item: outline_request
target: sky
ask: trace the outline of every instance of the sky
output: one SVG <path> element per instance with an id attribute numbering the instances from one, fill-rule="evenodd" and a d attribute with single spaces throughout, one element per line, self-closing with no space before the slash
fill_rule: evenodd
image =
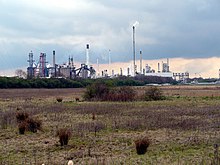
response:
<path id="1" fill-rule="evenodd" d="M 12 74 L 17 69 L 25 69 L 28 65 L 27 61 L 29 52 L 33 50 L 35 61 L 39 61 L 39 54 L 43 52 L 47 53 L 47 61 L 52 64 L 52 51 L 56 50 L 56 59 L 57 63 L 62 63 L 67 61 L 69 56 L 73 56 L 75 61 L 80 62 L 85 62 L 85 48 L 86 44 L 90 44 L 90 63 L 96 64 L 98 58 L 101 65 L 102 64 L 107 66 L 109 48 L 111 51 L 111 60 L 115 67 L 125 64 L 129 66 L 133 57 L 132 52 L 132 26 L 137 20 L 140 24 L 136 26 L 136 47 L 137 59 L 139 59 L 138 52 L 142 49 L 144 62 L 155 64 L 163 59 L 171 58 L 171 67 L 173 72 L 183 72 L 188 71 L 192 75 L 200 74 L 205 77 L 218 77 L 218 69 L 220 66 L 220 0 L 141 0 L 137 1 L 133 0 L 108 0 L 104 1 L 98 0 L 21 0 L 0 0 L 0 75 Z"/>

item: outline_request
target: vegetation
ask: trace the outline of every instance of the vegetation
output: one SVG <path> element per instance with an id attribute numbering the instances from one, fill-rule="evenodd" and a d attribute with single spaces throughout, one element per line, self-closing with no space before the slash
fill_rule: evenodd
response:
<path id="1" fill-rule="evenodd" d="M 56 99 L 58 103 L 61 103 L 63 100 L 63 98 L 61 97 L 57 97 Z"/>
<path id="2" fill-rule="evenodd" d="M 18 125 L 19 132 L 20 134 L 24 134 L 25 132 L 25 130 L 30 131 L 34 133 L 38 132 L 37 131 L 37 130 L 41 130 L 42 129 L 41 125 L 42 127 L 42 123 L 41 121 L 36 119 L 30 118 L 28 113 L 23 111 L 20 111 L 16 113 L 16 117 Z"/>
<path id="3" fill-rule="evenodd" d="M 136 148 L 136 151 L 138 155 L 142 155 L 146 153 L 147 152 L 147 148 L 148 148 L 150 144 L 150 140 L 147 138 L 141 138 L 135 141 Z"/>
<path id="4" fill-rule="evenodd" d="M 36 130 L 42 130 L 42 122 L 40 120 L 31 118 L 29 118 L 26 120 L 27 126 L 27 130 L 32 132 L 35 133 L 38 131 Z"/>
<path id="5" fill-rule="evenodd" d="M 87 86 L 97 82 L 105 84 L 109 86 L 141 86 L 152 83 L 156 83 L 160 84 L 165 83 L 169 83 L 173 84 L 176 83 L 172 78 L 168 78 L 149 76 L 140 76 L 135 78 L 129 77 L 120 77 L 112 79 L 108 78 L 104 79 L 80 79 L 82 78 L 72 79 L 56 78 L 42 79 L 38 78 L 34 79 L 25 79 L 17 77 L 0 77 L 0 88 L 78 88 L 87 87 Z"/>
<path id="6" fill-rule="evenodd" d="M 18 123 L 22 123 L 22 122 L 26 121 L 29 116 L 30 115 L 26 112 L 22 111 L 18 111 L 16 114 L 16 118 Z"/>
<path id="7" fill-rule="evenodd" d="M 60 129 L 57 131 L 57 136 L 59 137 L 59 141 L 61 146 L 68 145 L 69 140 L 71 136 L 71 132 L 70 129 L 64 128 Z"/>
<path id="8" fill-rule="evenodd" d="M 75 98 L 82 100 L 82 96 L 85 91 L 85 89 L 12 89 L 1 89 L 0 96 L 0 164 L 67 164 L 67 160 L 73 160 L 74 164 L 213 164 L 219 161 L 218 148 L 220 133 L 219 125 L 220 111 L 220 99 L 219 86 L 164 86 L 158 87 L 164 95 L 170 99 L 155 101 L 133 101 L 115 102 L 107 101 L 103 102 L 95 101 L 90 102 L 84 101 L 77 102 Z M 28 131 L 26 125 L 21 126 L 22 121 L 30 121 L 25 123 L 33 123 L 30 119 L 37 119 L 41 121 L 41 130 L 36 133 L 28 132 L 22 132 L 24 128 Z M 131 87 L 135 92 L 137 97 L 142 96 L 149 87 L 147 86 L 141 87 Z M 69 132 L 63 131 L 59 131 L 64 128 L 70 131 L 71 135 L 62 140 L 55 135 L 59 132 L 69 135 Z M 58 96 L 64 98 L 62 104 L 55 103 Z M 38 124 L 32 124 L 35 126 L 30 128 L 34 130 Z M 120 87 L 117 87 L 116 89 L 120 91 Z M 143 139 L 138 137 L 148 137 Z M 143 155 L 136 155 L 140 153 Z"/>
<path id="9" fill-rule="evenodd" d="M 145 93 L 144 97 L 145 101 L 153 101 L 164 100 L 165 98 L 162 93 L 161 89 L 157 87 L 152 87 L 148 88 L 145 92 Z"/>
<path id="10" fill-rule="evenodd" d="M 135 99 L 136 94 L 133 88 L 128 86 L 118 87 L 120 88 L 113 87 L 115 88 L 108 86 L 109 85 L 103 83 L 97 82 L 87 87 L 87 88 L 84 95 L 84 99 L 88 101 L 120 101 L 124 102 L 129 101 L 134 101 Z"/>
<path id="11" fill-rule="evenodd" d="M 94 83 L 89 86 L 87 86 L 87 89 L 84 95 L 84 99 L 89 101 L 94 100 L 103 100 L 101 101 L 105 100 L 106 97 L 109 93 L 110 89 L 109 85 L 108 87 L 105 83 L 99 82 L 95 82 L 97 83 Z"/>

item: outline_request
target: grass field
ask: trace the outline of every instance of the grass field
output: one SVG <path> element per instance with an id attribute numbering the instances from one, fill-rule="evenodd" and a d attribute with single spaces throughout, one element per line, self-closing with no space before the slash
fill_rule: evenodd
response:
<path id="1" fill-rule="evenodd" d="M 213 146 L 220 143 L 220 87 L 216 86 L 165 86 L 161 88 L 167 100 L 144 102 L 145 101 L 127 102 L 87 102 L 83 101 L 82 96 L 85 89 L 0 89 L 0 164 L 55 164 L 59 165 L 66 164 L 69 159 L 73 160 L 75 164 L 158 164 L 216 164 L 219 159 L 218 154 Z M 42 121 L 42 130 L 35 133 L 27 132 L 23 135 L 19 135 L 16 117 L 17 111 L 25 111 L 31 116 Z M 141 137 L 148 137 L 151 143 L 145 155 L 137 155 L 135 148 L 134 141 Z M 60 146 L 59 139 L 56 135 L 57 130 L 65 127 L 71 129 L 72 135 L 67 146 Z M 139 95 L 148 87 L 134 87 Z M 56 101 L 57 96 L 64 98 L 61 104 Z M 80 98 L 79 102 L 75 102 L 75 98 Z"/>

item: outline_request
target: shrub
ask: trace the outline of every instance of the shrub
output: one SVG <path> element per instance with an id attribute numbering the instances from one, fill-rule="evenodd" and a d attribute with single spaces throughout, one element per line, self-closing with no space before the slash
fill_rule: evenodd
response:
<path id="1" fill-rule="evenodd" d="M 105 84 L 98 82 L 96 83 L 95 83 L 90 86 L 88 86 L 86 91 L 84 95 L 84 99 L 89 101 L 93 100 L 106 101 L 134 101 L 135 99 L 136 94 L 133 88 L 131 87 L 126 86 L 117 88 L 111 88 Z"/>
<path id="2" fill-rule="evenodd" d="M 153 101 L 160 100 L 164 100 L 164 97 L 162 93 L 161 89 L 160 89 L 157 87 L 150 87 L 149 89 L 145 91 L 145 93 L 144 97 L 145 101 Z"/>
<path id="3" fill-rule="evenodd" d="M 103 100 L 103 97 L 104 99 L 106 95 L 108 95 L 110 88 L 110 87 L 105 84 L 100 82 L 97 82 L 91 85 L 86 88 L 86 91 L 83 97 L 84 97 L 84 99 L 89 101 L 94 100 Z"/>
<path id="4" fill-rule="evenodd" d="M 77 102 L 81 101 L 80 100 L 80 98 L 76 97 L 75 100 Z"/>
<path id="5" fill-rule="evenodd" d="M 36 119 L 30 118 L 28 113 L 24 112 L 18 112 L 16 113 L 16 117 L 18 124 L 18 129 L 20 134 L 24 134 L 25 130 L 31 131 L 31 132 L 35 133 L 38 131 L 36 130 L 41 130 L 42 128 L 42 123 L 41 121 Z"/>
<path id="6" fill-rule="evenodd" d="M 125 87 L 116 88 L 112 89 L 106 96 L 105 100 L 108 101 L 120 101 L 124 102 L 129 101 L 134 101 L 135 99 L 136 94 L 134 89 L 133 88 L 128 86 L 123 86 Z"/>
<path id="7" fill-rule="evenodd" d="M 18 126 L 19 134 L 24 134 L 27 126 L 27 124 L 25 121 L 20 123 L 19 124 Z"/>
<path id="8" fill-rule="evenodd" d="M 30 118 L 28 118 L 26 122 L 27 124 L 27 129 L 32 132 L 35 133 L 38 131 L 36 130 L 41 130 L 42 129 L 41 125 L 42 127 L 42 122 L 36 119 Z"/>
<path id="9" fill-rule="evenodd" d="M 62 128 L 63 129 L 59 129 L 57 132 L 57 136 L 59 137 L 59 141 L 61 146 L 68 145 L 69 140 L 71 136 L 71 131 L 70 130 L 66 128 Z"/>
<path id="10" fill-rule="evenodd" d="M 95 113 L 92 113 L 92 120 L 95 120 L 96 116 L 95 118 Z"/>
<path id="11" fill-rule="evenodd" d="M 148 148 L 150 144 L 150 140 L 147 138 L 142 138 L 135 141 L 136 148 L 136 151 L 138 155 L 142 155 L 146 153 L 147 152 L 147 148 Z"/>
<path id="12" fill-rule="evenodd" d="M 20 123 L 26 120 L 29 116 L 29 114 L 25 112 L 21 111 L 22 112 L 17 112 L 16 115 L 17 122 Z"/>
<path id="13" fill-rule="evenodd" d="M 55 99 L 58 101 L 56 102 L 60 102 L 59 103 L 63 101 L 63 98 L 59 97 Z"/>

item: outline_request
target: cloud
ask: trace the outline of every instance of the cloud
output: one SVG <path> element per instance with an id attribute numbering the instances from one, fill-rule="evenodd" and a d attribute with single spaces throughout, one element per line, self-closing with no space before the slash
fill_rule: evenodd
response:
<path id="1" fill-rule="evenodd" d="M 112 62 L 129 62 L 132 58 L 132 26 L 137 20 L 140 24 L 136 30 L 136 43 L 137 53 L 141 48 L 144 60 L 150 60 L 164 58 L 207 58 L 220 56 L 220 10 L 219 12 L 220 2 L 217 0 L 187 0 L 183 1 L 169 0 L 151 0 L 145 1 L 123 0 L 119 1 L 113 0 L 106 1 L 94 0 L 93 1 L 85 0 L 78 1 L 74 0 L 46 0 L 34 0 L 30 1 L 26 0 L 0 0 L 0 58 L 1 62 L 0 69 L 12 68 L 27 65 L 26 60 L 28 53 L 32 50 L 38 54 L 42 51 L 50 54 L 55 49 L 63 56 L 57 59 L 63 61 L 72 53 L 77 61 L 84 61 L 85 46 L 88 42 L 91 46 L 91 62 L 95 63 L 98 57 L 101 63 L 107 62 L 103 55 L 109 49 L 111 49 Z M 206 63 L 202 63 L 205 69 L 209 69 Z M 188 69 L 193 69 L 192 65 L 188 64 Z M 12 56 L 15 61 L 10 61 Z"/>

